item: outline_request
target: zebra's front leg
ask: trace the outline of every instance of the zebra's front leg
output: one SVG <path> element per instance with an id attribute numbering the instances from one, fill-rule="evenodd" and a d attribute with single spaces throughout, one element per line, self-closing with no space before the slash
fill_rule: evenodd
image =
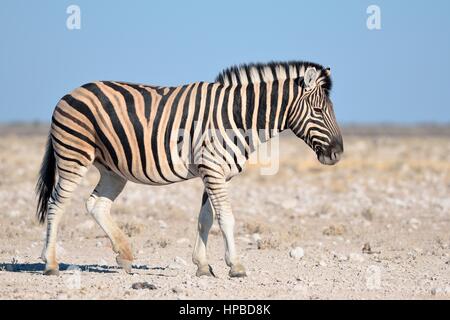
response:
<path id="1" fill-rule="evenodd" d="M 198 230 L 196 238 L 196 241 L 193 253 L 192 260 L 198 267 L 196 274 L 198 276 L 214 276 L 211 266 L 208 264 L 206 251 L 208 236 L 210 230 L 213 223 L 214 216 L 214 212 L 208 197 L 206 191 L 204 191 L 202 199 L 202 203 L 201 208 L 198 219 Z"/>
<path id="2" fill-rule="evenodd" d="M 214 175 L 204 175 L 204 181 L 208 195 L 211 201 L 213 209 L 216 214 L 224 240 L 225 246 L 225 258 L 226 264 L 230 267 L 229 276 L 232 277 L 246 277 L 246 272 L 244 267 L 241 263 L 237 254 L 234 237 L 234 228 L 235 222 L 228 196 L 225 178 L 219 178 Z"/>

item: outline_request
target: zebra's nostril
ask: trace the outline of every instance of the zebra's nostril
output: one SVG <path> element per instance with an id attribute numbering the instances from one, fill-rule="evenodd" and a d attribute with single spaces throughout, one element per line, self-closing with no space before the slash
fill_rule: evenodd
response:
<path id="1" fill-rule="evenodd" d="M 340 152 L 334 152 L 334 156 L 335 160 L 340 160 Z"/>
<path id="2" fill-rule="evenodd" d="M 331 160 L 335 161 L 339 161 L 341 157 L 341 153 L 343 153 L 337 148 L 333 147 L 330 151 L 329 156 Z"/>

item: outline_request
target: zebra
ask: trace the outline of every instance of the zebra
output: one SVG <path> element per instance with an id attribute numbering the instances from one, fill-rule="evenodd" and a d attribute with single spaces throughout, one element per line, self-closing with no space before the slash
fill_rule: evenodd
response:
<path id="1" fill-rule="evenodd" d="M 321 164 L 331 165 L 338 162 L 343 152 L 343 139 L 334 114 L 330 94 L 332 85 L 330 69 L 312 62 L 289 61 L 237 65 L 223 70 L 213 82 L 197 82 L 175 87 L 168 87 L 111 81 L 97 81 L 82 85 L 60 99 L 54 110 L 45 152 L 36 186 L 37 200 L 37 218 L 42 225 L 47 220 L 45 244 L 41 257 L 45 263 L 44 275 L 58 275 L 59 271 L 55 247 L 59 221 L 75 189 L 92 164 L 101 172 L 99 181 L 86 203 L 86 208 L 110 239 L 118 265 L 129 273 L 132 269 L 133 254 L 128 239 L 110 215 L 111 206 L 128 181 L 150 185 L 165 185 L 198 177 L 202 179 L 204 187 L 192 260 L 197 266 L 196 276 L 214 275 L 207 258 L 207 239 L 215 216 L 217 219 L 225 242 L 225 260 L 231 277 L 246 277 L 246 271 L 238 256 L 233 233 L 235 221 L 231 208 L 227 188 L 230 179 L 241 172 L 248 157 L 258 146 L 288 128 L 315 152 Z"/>

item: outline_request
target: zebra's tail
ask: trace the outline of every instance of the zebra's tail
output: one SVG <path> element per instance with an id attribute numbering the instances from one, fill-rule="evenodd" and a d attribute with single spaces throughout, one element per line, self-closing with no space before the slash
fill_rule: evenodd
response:
<path id="1" fill-rule="evenodd" d="M 51 196 L 52 191 L 55 183 L 56 161 L 52 141 L 51 136 L 49 136 L 47 142 L 46 150 L 41 166 L 35 190 L 38 199 L 36 215 L 40 223 L 43 224 L 46 219 L 48 211 L 48 202 Z"/>

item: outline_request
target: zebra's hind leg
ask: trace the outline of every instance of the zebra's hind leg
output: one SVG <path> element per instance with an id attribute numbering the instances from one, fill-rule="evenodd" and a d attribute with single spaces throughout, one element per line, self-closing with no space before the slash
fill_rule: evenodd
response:
<path id="1" fill-rule="evenodd" d="M 132 250 L 127 237 L 112 218 L 110 214 L 111 205 L 123 189 L 127 181 L 113 172 L 108 170 L 103 166 L 96 163 L 96 165 L 100 172 L 100 180 L 87 202 L 86 205 L 88 211 L 94 218 L 110 239 L 114 252 L 118 254 L 116 258 L 117 264 L 127 272 L 131 272 L 133 257 Z"/>
<path id="2" fill-rule="evenodd" d="M 202 201 L 202 206 L 199 214 L 198 221 L 198 229 L 192 260 L 198 267 L 196 274 L 198 276 L 214 276 L 214 274 L 211 267 L 207 261 L 206 249 L 209 231 L 213 223 L 214 216 L 214 212 L 208 197 L 206 191 L 204 191 Z"/>
<path id="3" fill-rule="evenodd" d="M 44 275 L 59 275 L 59 267 L 56 255 L 56 245 L 58 226 L 61 218 L 72 194 L 80 182 L 87 170 L 87 167 L 74 165 L 66 166 L 63 168 L 61 161 L 58 165 L 58 178 L 53 189 L 51 196 L 48 203 L 47 226 L 47 232 L 45 244 L 41 257 L 46 264 L 45 266 Z"/>

